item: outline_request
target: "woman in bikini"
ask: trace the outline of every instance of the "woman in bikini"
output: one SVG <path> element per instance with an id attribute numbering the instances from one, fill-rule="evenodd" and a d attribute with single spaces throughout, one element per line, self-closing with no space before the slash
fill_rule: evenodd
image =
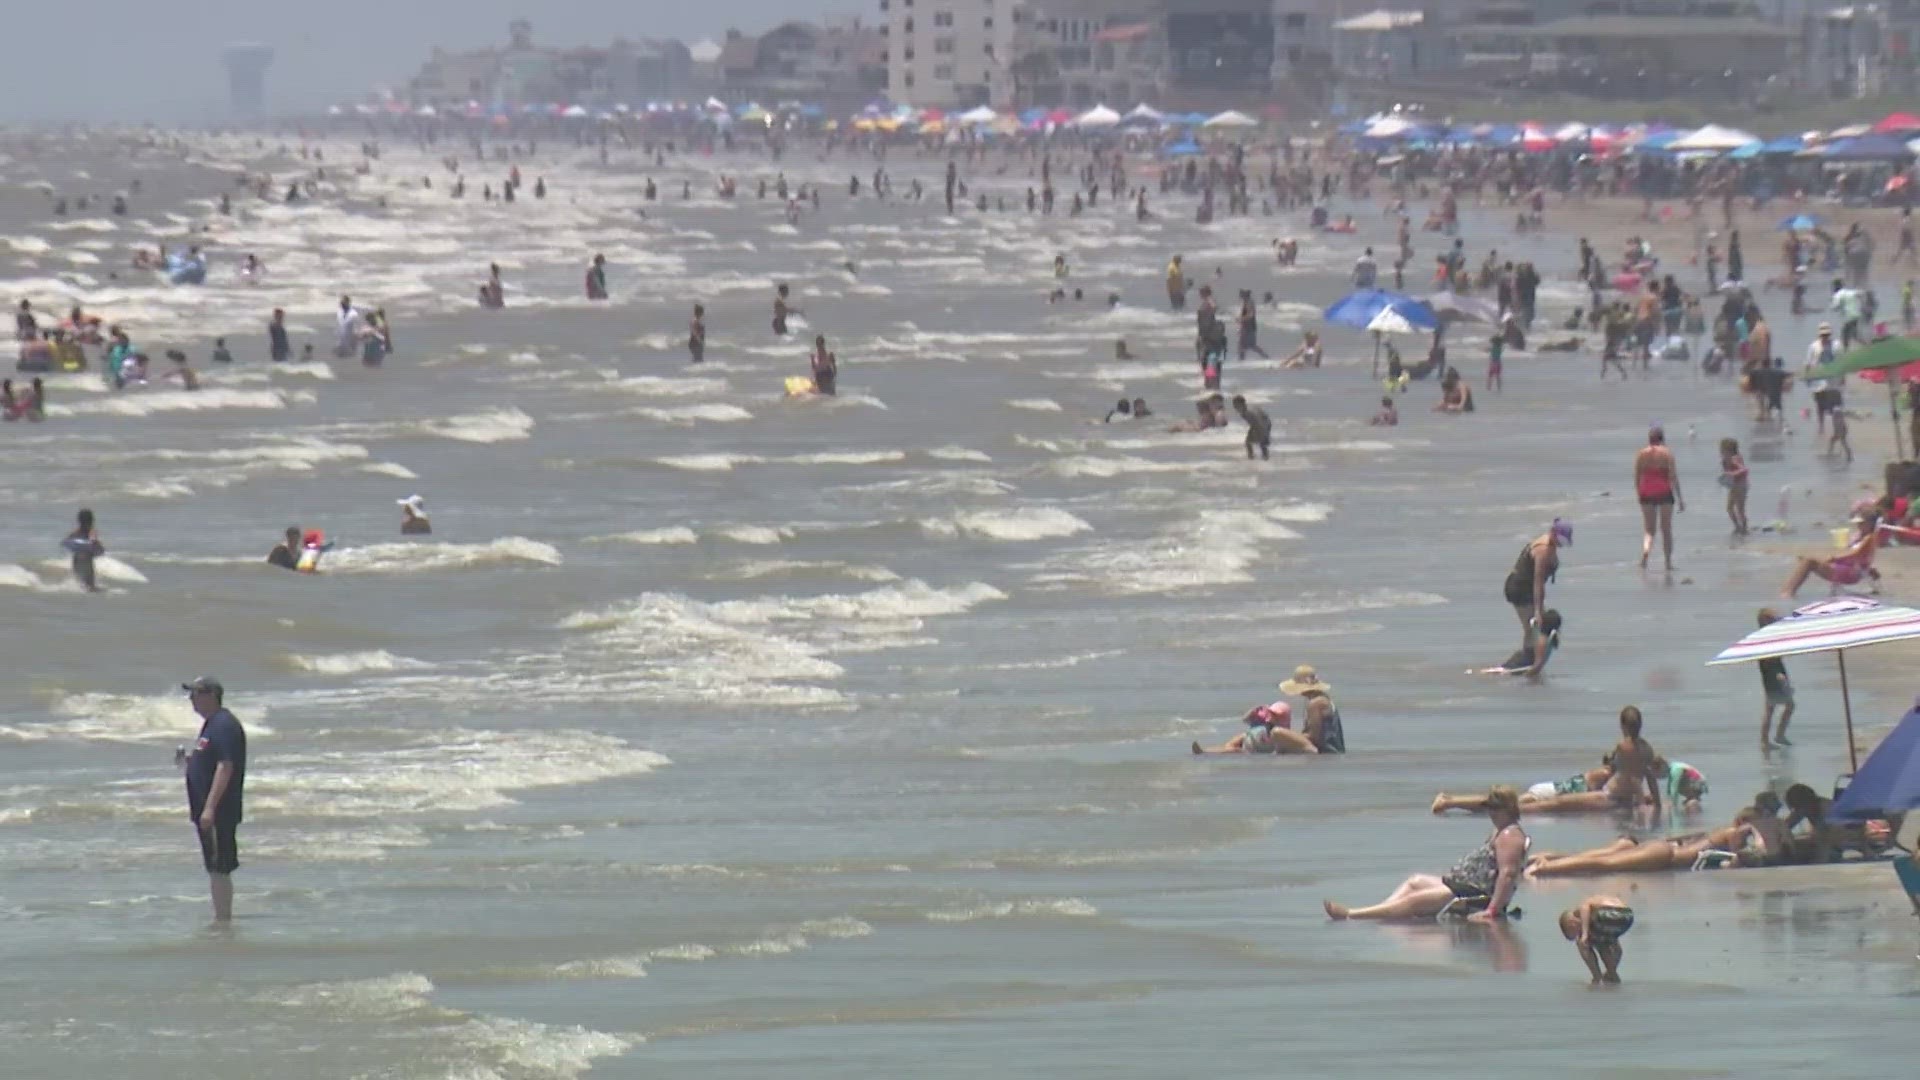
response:
<path id="1" fill-rule="evenodd" d="M 1675 510 L 1684 511 L 1684 501 L 1672 452 L 1665 444 L 1663 428 L 1655 424 L 1649 431 L 1648 444 L 1636 453 L 1633 466 L 1635 488 L 1642 511 L 1644 531 L 1640 567 L 1645 570 L 1649 560 L 1657 526 L 1662 539 L 1666 570 L 1672 571 L 1672 517 Z"/>
<path id="2" fill-rule="evenodd" d="M 1759 834 L 1747 821 L 1748 812 L 1744 810 L 1732 825 L 1700 834 L 1638 841 L 1622 838 L 1600 848 L 1572 855 L 1541 854 L 1529 861 L 1524 874 L 1529 877 L 1573 876 L 1681 871 L 1692 869 L 1701 855 L 1713 851 L 1739 851 L 1751 844 L 1757 847 L 1762 844 Z"/>

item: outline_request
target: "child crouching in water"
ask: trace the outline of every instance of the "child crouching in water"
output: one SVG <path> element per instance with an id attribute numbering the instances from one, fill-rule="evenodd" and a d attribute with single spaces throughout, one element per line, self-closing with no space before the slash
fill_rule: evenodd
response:
<path id="1" fill-rule="evenodd" d="M 1634 925 L 1634 912 L 1622 899 L 1610 895 L 1598 894 L 1589 897 L 1578 906 L 1562 913 L 1557 920 L 1564 937 L 1576 944 L 1577 951 L 1590 972 L 1592 985 L 1621 983 L 1618 968 L 1623 955 L 1620 939 Z"/>
<path id="2" fill-rule="evenodd" d="M 1468 674 L 1495 675 L 1525 675 L 1533 678 L 1541 674 L 1547 662 L 1558 649 L 1563 619 L 1557 609 L 1548 609 L 1539 616 L 1534 644 L 1514 652 L 1501 666 L 1471 670 Z"/>

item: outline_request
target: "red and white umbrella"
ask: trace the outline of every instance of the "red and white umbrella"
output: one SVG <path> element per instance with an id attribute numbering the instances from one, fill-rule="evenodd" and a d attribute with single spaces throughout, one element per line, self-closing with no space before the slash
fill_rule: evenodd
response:
<path id="1" fill-rule="evenodd" d="M 1920 609 L 1884 604 L 1865 597 L 1839 597 L 1803 606 L 1786 617 L 1749 633 L 1708 662 L 1709 667 L 1824 652 L 1837 653 L 1850 762 L 1858 769 L 1844 659 L 1845 649 L 1900 641 L 1920 639 Z"/>

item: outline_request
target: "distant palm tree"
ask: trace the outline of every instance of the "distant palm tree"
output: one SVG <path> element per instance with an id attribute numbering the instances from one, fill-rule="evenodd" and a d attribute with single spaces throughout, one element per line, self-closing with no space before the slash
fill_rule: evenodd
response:
<path id="1" fill-rule="evenodd" d="M 1017 105 L 1031 105 L 1037 88 L 1058 80 L 1058 69 L 1052 51 L 1046 48 L 1035 48 L 1022 53 L 1007 67 L 1014 83 L 1014 100 Z"/>

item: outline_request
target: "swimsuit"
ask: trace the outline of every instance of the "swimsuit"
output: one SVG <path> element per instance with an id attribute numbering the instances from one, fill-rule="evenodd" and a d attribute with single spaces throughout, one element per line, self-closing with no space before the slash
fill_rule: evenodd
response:
<path id="1" fill-rule="evenodd" d="M 1536 570 L 1533 543 L 1529 542 L 1520 555 L 1504 583 L 1503 594 L 1508 603 L 1518 608 L 1531 608 L 1533 603 L 1533 583 Z M 1558 567 L 1549 573 L 1546 580 L 1553 581 Z"/>
<path id="2" fill-rule="evenodd" d="M 1346 749 L 1343 726 L 1337 707 L 1330 710 L 1324 720 L 1319 738 L 1314 741 L 1315 748 L 1323 754 L 1344 754 Z"/>
<path id="3" fill-rule="evenodd" d="M 1441 880 L 1459 898 L 1487 897 L 1492 895 L 1498 879 L 1498 862 L 1494 847 L 1494 841 L 1499 833 L 1488 838 L 1482 845 L 1461 859 Z"/>
<path id="4" fill-rule="evenodd" d="M 1589 942 L 1595 948 L 1616 945 L 1620 937 L 1630 930 L 1634 924 L 1634 913 L 1629 907 L 1605 905 L 1593 907 L 1588 915 L 1587 934 Z"/>
<path id="5" fill-rule="evenodd" d="M 1640 504 L 1644 506 L 1672 505 L 1675 501 L 1671 478 L 1666 472 L 1649 469 L 1643 469 L 1636 474 L 1636 487 Z"/>

